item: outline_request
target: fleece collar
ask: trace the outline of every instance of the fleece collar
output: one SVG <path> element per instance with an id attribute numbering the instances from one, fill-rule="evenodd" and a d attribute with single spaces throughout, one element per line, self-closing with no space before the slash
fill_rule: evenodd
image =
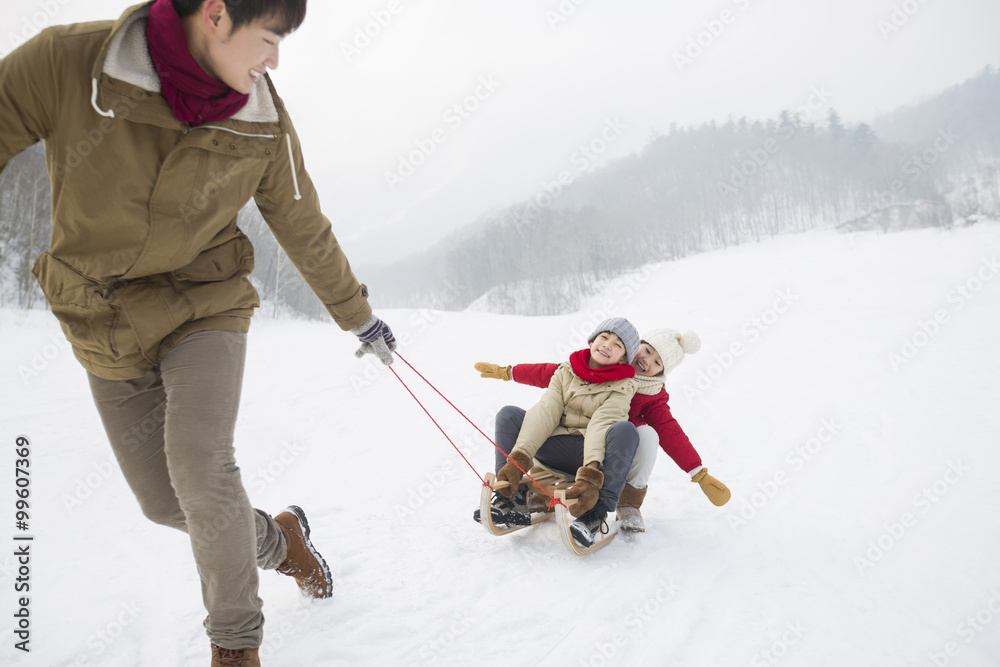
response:
<path id="1" fill-rule="evenodd" d="M 635 370 L 631 365 L 619 364 L 598 369 L 589 368 L 590 350 L 586 348 L 571 354 L 569 359 L 574 373 L 582 380 L 594 384 L 609 382 L 633 378 L 635 374 Z"/>
<path id="2" fill-rule="evenodd" d="M 130 8 L 118 21 L 106 43 L 102 57 L 101 72 L 115 79 L 123 81 L 154 93 L 161 93 L 161 84 L 149 53 L 146 35 L 146 27 L 152 2 Z M 263 76 L 251 92 L 247 104 L 231 119 L 248 122 L 279 122 L 279 115 L 268 82 L 268 76 Z"/>

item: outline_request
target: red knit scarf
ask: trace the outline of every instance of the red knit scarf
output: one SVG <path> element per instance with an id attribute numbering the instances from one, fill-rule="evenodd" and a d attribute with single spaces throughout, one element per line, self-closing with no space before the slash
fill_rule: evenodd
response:
<path id="1" fill-rule="evenodd" d="M 597 369 L 590 368 L 589 363 L 591 355 L 589 349 L 583 349 L 570 354 L 570 363 L 575 374 L 584 381 L 595 384 L 627 379 L 635 376 L 635 369 L 629 364 L 618 364 Z"/>
<path id="2" fill-rule="evenodd" d="M 151 6 L 146 31 L 149 52 L 161 82 L 161 91 L 179 121 L 196 125 L 226 119 L 234 115 L 247 104 L 249 96 L 233 90 L 204 71 L 191 54 L 182 21 L 173 6 L 171 0 L 158 0 Z"/>

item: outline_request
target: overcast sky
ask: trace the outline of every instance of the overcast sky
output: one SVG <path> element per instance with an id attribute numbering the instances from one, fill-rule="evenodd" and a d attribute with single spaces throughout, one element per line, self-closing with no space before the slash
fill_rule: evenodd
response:
<path id="1" fill-rule="evenodd" d="M 526 199 L 561 177 L 572 178 L 609 160 L 638 151 L 653 132 L 730 117 L 773 118 L 783 109 L 804 111 L 822 120 L 833 106 L 848 123 L 863 122 L 973 77 L 987 65 L 1000 66 L 1000 3 L 995 0 L 720 0 L 699 3 L 660 0 L 384 0 L 341 2 L 312 0 L 304 26 L 283 42 L 280 66 L 272 75 L 303 140 L 307 168 L 319 188 L 326 213 L 355 265 L 391 260 L 428 245 L 487 211 Z M 131 3 L 112 0 L 4 0 L 0 13 L 0 52 L 7 53 L 26 35 L 48 25 L 118 17 Z"/>

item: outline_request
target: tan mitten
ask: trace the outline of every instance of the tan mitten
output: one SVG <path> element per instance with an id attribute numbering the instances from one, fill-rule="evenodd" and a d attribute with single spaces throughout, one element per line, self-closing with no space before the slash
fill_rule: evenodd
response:
<path id="1" fill-rule="evenodd" d="M 496 364 L 484 362 L 477 362 L 473 367 L 480 372 L 482 378 L 490 378 L 499 379 L 505 381 L 511 381 L 511 377 L 512 365 L 502 367 Z"/>
<path id="2" fill-rule="evenodd" d="M 717 506 L 723 506 L 731 499 L 731 491 L 720 481 L 708 474 L 707 468 L 702 468 L 692 479 L 691 481 L 699 484 L 702 490 L 712 503 Z"/>

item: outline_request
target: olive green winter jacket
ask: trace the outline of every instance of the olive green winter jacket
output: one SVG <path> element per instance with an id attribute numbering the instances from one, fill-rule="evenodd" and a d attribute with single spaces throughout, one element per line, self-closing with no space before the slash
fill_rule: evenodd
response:
<path id="1" fill-rule="evenodd" d="M 253 267 L 253 247 L 236 225 L 238 212 L 252 197 L 274 235 L 339 326 L 346 330 L 362 324 L 371 314 L 365 286 L 358 282 L 320 207 L 318 195 L 304 167 L 298 138 L 283 104 L 268 77 L 260 79 L 245 108 L 228 120 L 193 127 L 178 121 L 163 97 L 146 45 L 145 25 L 150 3 L 129 8 L 117 22 L 95 22 L 49 28 L 0 61 L 0 171 L 23 149 L 43 140 L 52 188 L 53 227 L 50 250 L 39 257 L 33 270 L 80 363 L 91 373 L 109 380 L 137 378 L 158 364 L 167 350 L 189 333 L 210 329 L 245 332 L 259 297 L 247 278 Z"/>

